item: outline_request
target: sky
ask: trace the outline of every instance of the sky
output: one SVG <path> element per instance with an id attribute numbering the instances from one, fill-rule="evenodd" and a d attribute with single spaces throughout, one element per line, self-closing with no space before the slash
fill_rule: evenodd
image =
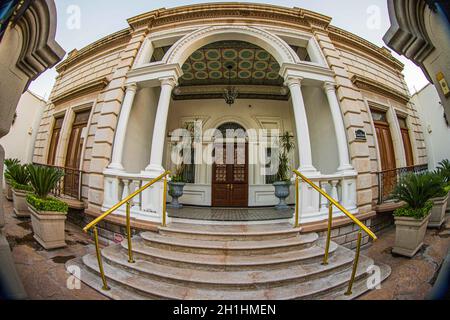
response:
<path id="1" fill-rule="evenodd" d="M 200 3 L 224 2 L 225 1 L 187 0 L 181 1 L 167 0 L 163 1 L 157 0 L 77 0 L 55 0 L 57 11 L 57 30 L 56 39 L 66 52 L 81 48 L 99 39 L 112 33 L 128 27 L 127 19 L 142 13 L 161 8 L 170 8 L 178 6 Z M 303 8 L 332 17 L 332 25 L 345 29 L 379 46 L 385 46 L 382 38 L 390 26 L 386 0 L 299 0 L 295 1 L 289 0 L 268 1 L 260 0 L 255 1 L 245 0 L 249 3 L 266 3 L 289 7 L 296 7 Z M 428 82 L 421 69 L 405 58 L 394 53 L 395 57 L 405 64 L 405 78 L 411 93 L 415 92 L 425 86 Z M 48 98 L 55 81 L 57 74 L 54 67 L 43 74 L 31 84 L 29 89 L 41 97 Z"/>

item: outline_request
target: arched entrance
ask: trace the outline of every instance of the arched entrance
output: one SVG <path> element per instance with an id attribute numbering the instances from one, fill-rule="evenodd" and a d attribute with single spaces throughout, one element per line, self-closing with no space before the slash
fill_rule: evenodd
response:
<path id="1" fill-rule="evenodd" d="M 212 173 L 212 206 L 217 207 L 248 207 L 248 144 L 246 140 L 246 131 L 242 126 L 234 122 L 227 122 L 218 127 L 216 132 L 214 146 Z"/>

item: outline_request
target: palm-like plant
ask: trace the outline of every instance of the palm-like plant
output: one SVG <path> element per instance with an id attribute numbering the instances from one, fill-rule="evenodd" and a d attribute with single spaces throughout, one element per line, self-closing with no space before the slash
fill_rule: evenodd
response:
<path id="1" fill-rule="evenodd" d="M 51 191 L 56 187 L 59 180 L 64 176 L 64 172 L 62 170 L 50 167 L 46 167 L 33 165 L 28 165 L 28 170 L 30 178 L 30 182 L 34 190 L 36 196 L 42 199 L 47 199 Z"/>
<path id="2" fill-rule="evenodd" d="M 15 163 L 17 164 L 12 164 L 7 168 L 5 172 L 5 177 L 6 175 L 7 179 L 18 185 L 25 186 L 30 182 L 29 175 L 27 168 L 27 165 L 22 165 Z"/>
<path id="3" fill-rule="evenodd" d="M 443 179 L 439 175 L 431 173 L 423 173 L 419 174 L 409 173 L 402 177 L 392 193 L 391 197 L 407 203 L 408 207 L 412 209 L 421 209 L 425 207 L 430 199 L 434 197 L 442 191 L 443 183 Z"/>
<path id="4" fill-rule="evenodd" d="M 12 179 L 10 175 L 9 176 L 9 171 L 8 169 L 12 167 L 14 165 L 18 165 L 20 164 L 20 160 L 18 159 L 5 159 L 4 162 L 5 167 L 5 171 L 4 175 L 7 182 L 10 183 L 11 179 Z"/>
<path id="5" fill-rule="evenodd" d="M 293 141 L 293 137 L 291 136 L 289 132 L 285 132 L 280 138 L 280 147 L 281 151 L 279 154 L 279 165 L 277 175 L 277 181 L 289 181 L 290 179 L 289 156 L 290 152 L 294 149 L 295 145 Z"/>
<path id="6" fill-rule="evenodd" d="M 450 160 L 446 159 L 438 163 L 437 171 L 444 179 L 446 183 L 450 183 Z"/>

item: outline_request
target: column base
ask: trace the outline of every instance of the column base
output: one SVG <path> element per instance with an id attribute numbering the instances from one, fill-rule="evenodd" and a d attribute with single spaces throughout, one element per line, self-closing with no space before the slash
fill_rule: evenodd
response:
<path id="1" fill-rule="evenodd" d="M 118 171 L 124 172 L 124 168 L 122 164 L 118 163 L 111 163 L 111 164 L 107 166 L 106 170 L 111 169 L 109 170 Z"/>
<path id="2" fill-rule="evenodd" d="M 154 165 L 150 164 L 150 165 L 146 167 L 144 171 L 141 172 L 141 175 L 148 178 L 155 178 L 159 176 L 165 172 L 166 171 L 162 166 L 158 165 Z"/>
<path id="3" fill-rule="evenodd" d="M 298 171 L 304 175 L 309 178 L 317 177 L 321 176 L 321 172 L 317 170 L 314 166 L 310 165 L 312 166 L 303 166 L 298 169 Z"/>
<path id="4" fill-rule="evenodd" d="M 346 165 L 345 165 L 338 167 L 337 172 L 345 174 L 356 174 L 356 172 L 353 167 L 352 165 L 348 164 Z"/>

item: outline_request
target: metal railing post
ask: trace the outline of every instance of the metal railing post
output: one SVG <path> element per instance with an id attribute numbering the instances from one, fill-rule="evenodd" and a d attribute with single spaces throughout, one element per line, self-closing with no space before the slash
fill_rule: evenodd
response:
<path id="1" fill-rule="evenodd" d="M 295 223 L 294 228 L 298 228 L 299 226 L 299 208 L 300 204 L 299 191 L 299 178 L 300 177 L 296 176 L 295 183 L 295 197 L 296 201 L 295 210 Z"/>
<path id="2" fill-rule="evenodd" d="M 163 198 L 162 211 L 162 226 L 165 227 L 166 227 L 166 209 L 167 191 L 167 176 L 165 176 L 164 179 Z"/>
<path id="3" fill-rule="evenodd" d="M 355 279 L 359 261 L 361 246 L 362 234 L 361 230 L 359 230 L 357 242 L 357 244 L 355 256 L 352 273 L 351 276 L 349 283 L 347 292 L 344 294 L 348 296 L 352 295 L 352 290 Z"/>
<path id="4" fill-rule="evenodd" d="M 127 231 L 128 251 L 128 262 L 131 263 L 135 263 L 134 259 L 133 258 L 132 246 L 131 231 L 131 225 L 130 218 L 131 220 L 130 214 L 131 204 L 129 200 L 126 204 L 126 217 Z"/>
<path id="5" fill-rule="evenodd" d="M 329 251 L 331 240 L 331 233 L 333 214 L 333 207 L 332 203 L 329 203 L 329 211 L 328 224 L 327 237 L 326 244 L 325 253 L 322 265 L 328 265 Z"/>
<path id="6" fill-rule="evenodd" d="M 101 254 L 100 250 L 99 245 L 98 231 L 96 225 L 93 229 L 95 245 L 96 249 L 96 253 L 99 269 L 99 270 L 103 284 L 102 290 L 107 291 L 111 290 L 110 289 L 107 284 L 106 277 L 104 271 Z"/>

